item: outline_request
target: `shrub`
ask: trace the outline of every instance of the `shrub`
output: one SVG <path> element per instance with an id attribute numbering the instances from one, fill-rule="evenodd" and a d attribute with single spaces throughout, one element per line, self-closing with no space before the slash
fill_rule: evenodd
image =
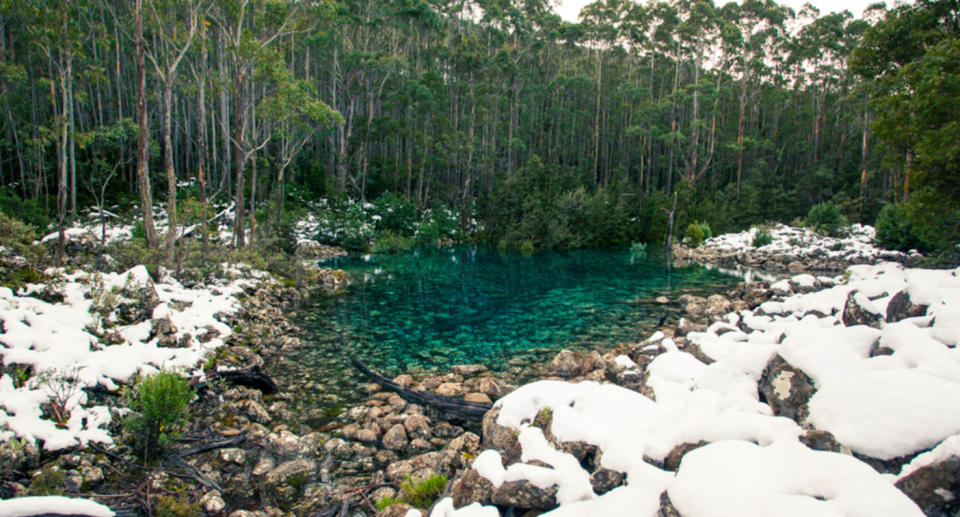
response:
<path id="1" fill-rule="evenodd" d="M 830 201 L 826 201 L 815 205 L 811 208 L 803 222 L 805 226 L 813 229 L 821 234 L 830 235 L 836 235 L 840 228 L 847 225 L 846 219 L 842 214 L 839 207 L 834 203 Z"/>
<path id="2" fill-rule="evenodd" d="M 753 227 L 753 233 L 752 246 L 758 248 L 766 245 L 772 243 L 773 239 L 771 233 L 766 228 L 758 227 Z"/>
<path id="3" fill-rule="evenodd" d="M 169 371 L 162 371 L 140 379 L 134 388 L 130 402 L 130 409 L 134 411 L 125 421 L 125 427 L 133 436 L 135 452 L 145 461 L 155 458 L 163 451 L 178 434 L 178 428 L 186 419 L 185 408 L 193 396 L 188 380 L 177 373 Z"/>
<path id="4" fill-rule="evenodd" d="M 391 230 L 387 230 L 378 234 L 372 247 L 373 253 L 394 253 L 408 251 L 414 246 L 414 238 L 404 236 Z"/>
<path id="5" fill-rule="evenodd" d="M 695 248 L 702 244 L 704 240 L 709 239 L 712 235 L 711 230 L 708 224 L 696 221 L 689 224 L 684 234 L 684 242 L 690 247 Z"/>
<path id="6" fill-rule="evenodd" d="M 913 248 L 920 248 L 920 241 L 913 232 L 913 228 L 902 205 L 896 204 L 886 204 L 880 211 L 875 222 L 877 240 L 881 246 L 887 249 L 907 251 Z"/>
<path id="7" fill-rule="evenodd" d="M 427 508 L 442 494 L 446 486 L 448 480 L 447 476 L 441 475 L 434 475 L 416 484 L 412 479 L 407 478 L 401 485 L 400 501 L 411 505 L 417 508 Z"/>

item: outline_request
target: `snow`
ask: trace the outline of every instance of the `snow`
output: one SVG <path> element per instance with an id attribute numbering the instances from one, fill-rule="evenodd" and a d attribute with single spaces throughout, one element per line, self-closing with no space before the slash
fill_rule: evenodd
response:
<path id="1" fill-rule="evenodd" d="M 80 515 L 92 517 L 112 517 L 116 514 L 107 507 L 93 501 L 59 496 L 35 496 L 31 497 L 23 497 L 4 500 L 0 500 L 0 517 L 20 517 L 26 515 Z"/>
<path id="2" fill-rule="evenodd" d="M 689 452 L 683 459 L 676 478 L 669 483 L 668 494 L 676 509 L 685 517 L 715 517 L 719 516 L 762 517 L 773 515 L 785 517 L 883 517 L 919 517 L 923 514 L 910 499 L 869 466 L 853 457 L 834 453 L 811 450 L 797 443 L 783 443 L 761 446 L 743 441 L 730 440 L 713 443 Z"/>
<path id="3" fill-rule="evenodd" d="M 626 388 L 593 382 L 538 381 L 523 386 L 497 401 L 498 424 L 517 430 L 523 462 L 504 467 L 499 453 L 484 450 L 473 463 L 478 472 L 497 486 L 505 480 L 525 479 L 538 486 L 555 487 L 564 494 L 558 508 L 544 515 L 656 515 L 663 489 L 685 517 L 727 515 L 920 516 L 918 507 L 893 486 L 894 476 L 879 474 L 848 451 L 881 460 L 917 455 L 900 476 L 960 452 L 960 279 L 954 270 L 925 271 L 908 269 L 897 263 L 852 266 L 841 277 L 792 276 L 789 285 L 818 291 L 793 294 L 793 289 L 755 309 L 727 315 L 700 332 L 688 332 L 685 339 L 713 361 L 709 365 L 658 331 L 643 343 L 660 343 L 664 351 L 647 364 L 644 377 L 653 399 Z M 773 415 L 771 408 L 758 399 L 758 383 L 769 360 L 777 355 L 812 378 L 816 390 L 808 404 L 809 416 L 801 423 Z M 926 315 L 891 323 L 881 320 L 878 328 L 844 325 L 840 319 L 850 293 L 866 309 L 884 315 L 892 296 L 905 289 L 917 301 L 931 303 Z M 578 441 L 598 446 L 601 466 L 626 474 L 626 484 L 602 495 L 592 494 L 586 481 L 589 474 L 555 444 Z M 798 440 L 806 427 L 830 431 L 848 453 L 812 451 Z M 707 444 L 685 455 L 676 474 L 658 467 L 678 444 Z M 552 414 L 549 434 L 531 424 L 544 409 Z M 626 357 L 613 360 L 627 368 Z"/>
<path id="4" fill-rule="evenodd" d="M 63 294 L 63 303 L 50 303 L 34 297 L 45 286 L 29 285 L 20 294 L 0 287 L 0 321 L 6 331 L 0 335 L 0 355 L 5 363 L 32 367 L 35 375 L 19 386 L 10 375 L 0 376 L 0 429 L 7 429 L 23 439 L 42 440 L 45 450 L 56 450 L 92 442 L 111 442 L 107 427 L 112 417 L 107 406 L 89 406 L 84 388 L 100 385 L 111 391 L 135 378 L 162 369 L 178 369 L 191 374 L 203 373 L 198 367 L 206 354 L 222 345 L 232 331 L 216 315 L 234 313 L 241 307 L 235 295 L 254 280 L 244 279 L 221 281 L 213 285 L 188 289 L 167 274 L 154 285 L 145 267 L 138 266 L 124 273 L 93 273 L 58 270 L 47 271 L 57 280 L 54 288 Z M 159 302 L 152 314 L 153 318 L 169 318 L 176 329 L 174 338 L 187 344 L 182 348 L 159 347 L 159 338 L 150 337 L 151 321 L 128 325 L 119 325 L 117 306 L 125 301 L 123 293 L 154 288 Z M 51 401 L 61 402 L 70 416 L 62 426 L 43 414 L 41 406 Z M 100 337 L 104 330 L 115 331 L 119 343 Z M 218 335 L 205 343 L 199 343 L 198 336 L 210 332 Z M 261 276 L 255 272 L 246 271 L 243 276 Z"/>

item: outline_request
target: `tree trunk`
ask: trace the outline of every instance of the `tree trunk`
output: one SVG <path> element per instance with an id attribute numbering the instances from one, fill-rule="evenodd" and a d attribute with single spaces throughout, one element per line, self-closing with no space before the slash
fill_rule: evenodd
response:
<path id="1" fill-rule="evenodd" d="M 137 107 L 138 129 L 137 162 L 137 175 L 143 219 L 144 231 L 148 249 L 156 247 L 156 234 L 153 220 L 152 205 L 152 196 L 150 188 L 148 147 L 149 133 L 146 105 L 146 96 L 145 75 L 142 0 L 136 0 L 136 58 L 137 80 Z"/>
<path id="2" fill-rule="evenodd" d="M 171 130 L 172 92 L 173 87 L 172 80 L 173 75 L 168 69 L 167 78 L 164 82 L 163 91 L 163 159 L 164 167 L 167 180 L 168 192 L 167 208 L 168 222 L 165 254 L 167 262 L 172 261 L 178 228 L 176 209 L 176 174 L 174 169 Z"/>

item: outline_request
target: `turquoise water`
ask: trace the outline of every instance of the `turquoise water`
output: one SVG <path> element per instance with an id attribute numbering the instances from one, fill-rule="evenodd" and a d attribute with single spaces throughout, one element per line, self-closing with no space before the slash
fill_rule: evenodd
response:
<path id="1" fill-rule="evenodd" d="M 348 358 L 353 353 L 390 376 L 409 369 L 434 370 L 461 363 L 481 363 L 496 371 L 548 359 L 560 348 L 606 350 L 617 344 L 643 341 L 663 316 L 676 323 L 678 304 L 654 302 L 661 295 L 673 300 L 687 292 L 702 294 L 716 292 L 735 283 L 737 279 L 697 266 L 673 269 L 669 276 L 664 268 L 662 250 L 653 248 L 639 255 L 628 250 L 606 249 L 548 253 L 531 256 L 501 255 L 492 249 L 473 247 L 421 250 L 395 255 L 354 256 L 323 262 L 323 266 L 345 269 L 352 282 L 346 293 L 334 296 L 319 296 L 307 302 L 297 319 L 309 344 L 293 360 L 310 371 L 338 374 L 317 376 L 329 392 L 350 393 L 362 379 L 351 371 Z"/>

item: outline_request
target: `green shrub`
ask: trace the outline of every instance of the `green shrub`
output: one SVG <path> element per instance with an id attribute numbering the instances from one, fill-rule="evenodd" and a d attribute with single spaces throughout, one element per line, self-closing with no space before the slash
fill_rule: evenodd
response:
<path id="1" fill-rule="evenodd" d="M 387 230 L 377 235 L 371 250 L 375 253 L 394 253 L 408 251 L 414 246 L 414 238 L 404 236 L 391 230 Z"/>
<path id="2" fill-rule="evenodd" d="M 836 204 L 830 201 L 826 201 L 815 205 L 811 208 L 803 222 L 805 226 L 813 229 L 821 234 L 828 235 L 836 235 L 840 228 L 847 225 L 847 221 Z"/>
<path id="3" fill-rule="evenodd" d="M 768 244 L 772 243 L 773 239 L 771 234 L 769 230 L 765 228 L 761 227 L 753 227 L 753 233 L 752 246 L 758 248 L 764 246 Z"/>
<path id="4" fill-rule="evenodd" d="M 877 217 L 875 224 L 877 240 L 881 246 L 887 249 L 906 251 L 920 247 L 920 241 L 913 232 L 913 228 L 902 205 L 896 204 L 886 204 L 881 210 Z"/>
<path id="5" fill-rule="evenodd" d="M 711 229 L 707 223 L 700 223 L 699 221 L 695 221 L 689 224 L 684 234 L 684 243 L 691 247 L 695 248 L 702 244 L 704 240 L 708 239 L 712 236 Z"/>
<path id="6" fill-rule="evenodd" d="M 407 234 L 412 231 L 417 218 L 416 215 L 416 208 L 413 201 L 398 193 L 386 192 L 376 199 L 373 203 L 376 207 L 376 211 L 380 218 L 377 222 L 377 228 L 380 230 L 390 230 L 397 233 L 403 234 Z"/>
<path id="7" fill-rule="evenodd" d="M 188 379 L 175 372 L 161 371 L 139 380 L 133 391 L 129 406 L 134 413 L 128 416 L 124 423 L 127 430 L 133 436 L 135 452 L 145 461 L 155 458 L 178 436 L 179 427 L 186 419 L 186 406 L 193 396 Z"/>
<path id="8" fill-rule="evenodd" d="M 428 508 L 444 492 L 448 480 L 447 476 L 441 475 L 435 475 L 417 483 L 408 477 L 401 485 L 400 496 L 397 502 L 404 502 L 416 508 Z"/>

